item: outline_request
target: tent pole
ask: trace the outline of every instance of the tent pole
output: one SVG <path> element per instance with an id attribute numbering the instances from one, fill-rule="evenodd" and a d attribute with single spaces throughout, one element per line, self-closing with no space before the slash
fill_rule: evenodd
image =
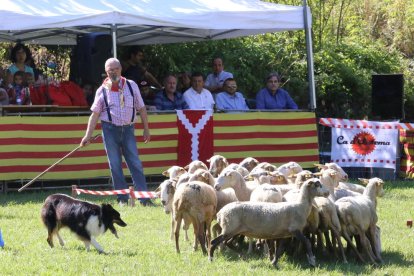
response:
<path id="1" fill-rule="evenodd" d="M 316 110 L 316 99 L 315 88 L 314 71 L 313 54 L 313 50 L 311 32 L 311 27 L 309 24 L 307 0 L 303 0 L 304 25 L 305 37 L 306 41 L 307 59 L 308 78 L 309 88 L 310 106 L 308 107 L 312 110 Z"/>
<path id="2" fill-rule="evenodd" d="M 111 27 L 112 43 L 113 57 L 116 58 L 117 58 L 117 37 L 116 33 L 117 27 L 115 24 L 112 24 Z"/>

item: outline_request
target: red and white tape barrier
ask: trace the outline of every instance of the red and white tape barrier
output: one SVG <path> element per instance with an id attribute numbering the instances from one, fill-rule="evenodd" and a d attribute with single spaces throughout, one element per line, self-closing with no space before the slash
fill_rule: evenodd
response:
<path id="1" fill-rule="evenodd" d="M 406 123 L 401 123 L 397 121 L 391 122 L 378 122 L 362 120 L 339 119 L 335 118 L 319 118 L 319 124 L 329 127 L 339 128 L 358 129 L 414 129 L 414 124 Z"/>
<path id="2" fill-rule="evenodd" d="M 131 194 L 131 193 L 130 189 L 115 190 L 109 191 L 97 191 L 82 189 L 77 188 L 73 188 L 73 191 L 78 195 L 82 193 L 103 196 L 112 195 L 127 194 Z M 134 196 L 138 199 L 147 198 L 157 198 L 157 196 L 155 192 L 147 191 L 133 191 Z"/>

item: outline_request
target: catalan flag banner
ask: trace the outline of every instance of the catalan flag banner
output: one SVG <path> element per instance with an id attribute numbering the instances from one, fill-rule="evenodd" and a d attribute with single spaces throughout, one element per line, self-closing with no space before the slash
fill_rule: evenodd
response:
<path id="1" fill-rule="evenodd" d="M 311 112 L 248 112 L 250 113 L 225 114 L 219 113 L 213 114 L 204 127 L 212 127 L 212 138 L 207 141 L 213 144 L 213 154 L 220 154 L 224 156 L 231 162 L 239 162 L 246 157 L 251 156 L 262 162 L 266 161 L 278 165 L 291 161 L 296 161 L 304 167 L 310 168 L 319 161 L 317 134 L 315 114 Z M 0 180 L 32 179 L 55 162 L 77 147 L 85 133 L 88 117 L 10 117 L 0 117 Z M 160 174 L 171 166 L 178 164 L 180 154 L 192 154 L 192 148 L 179 146 L 180 139 L 177 114 L 149 114 L 149 124 L 151 135 L 151 142 L 144 145 L 142 135 L 142 124 L 136 123 L 136 138 L 140 157 L 143 163 L 145 175 Z M 40 179 L 77 179 L 99 177 L 108 177 L 110 173 L 101 137 L 88 146 L 80 149 L 44 175 Z M 99 124 L 93 135 L 101 132 Z M 203 149 L 204 144 L 198 141 L 199 149 Z M 128 169 L 124 165 L 124 174 L 129 175 Z"/>
<path id="2" fill-rule="evenodd" d="M 205 163 L 212 156 L 214 152 L 213 121 L 213 114 L 212 110 L 177 110 L 178 140 L 178 157 L 177 164 L 183 167 L 192 161 L 196 160 L 200 160 Z"/>

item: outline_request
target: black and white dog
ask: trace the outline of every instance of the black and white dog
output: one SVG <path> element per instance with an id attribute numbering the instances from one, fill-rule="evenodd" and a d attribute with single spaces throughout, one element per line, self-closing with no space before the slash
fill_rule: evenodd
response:
<path id="1" fill-rule="evenodd" d="M 50 247 L 54 248 L 53 240 L 54 234 L 58 237 L 60 245 L 64 247 L 64 242 L 59 234 L 59 230 L 64 227 L 68 227 L 73 232 L 77 235 L 79 239 L 83 241 L 88 251 L 91 243 L 100 253 L 104 253 L 103 249 L 100 244 L 93 238 L 109 230 L 118 238 L 117 232 L 114 226 L 115 223 L 124 228 L 127 224 L 120 218 L 120 213 L 113 208 L 110 204 L 103 204 L 100 206 L 86 201 L 78 200 L 64 194 L 54 194 L 47 197 L 41 211 L 41 218 L 48 231 L 48 236 L 47 241 Z"/>

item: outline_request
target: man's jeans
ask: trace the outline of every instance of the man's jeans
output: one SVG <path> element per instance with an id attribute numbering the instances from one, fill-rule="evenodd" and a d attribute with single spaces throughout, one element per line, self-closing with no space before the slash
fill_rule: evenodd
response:
<path id="1" fill-rule="evenodd" d="M 147 186 L 142 164 L 139 158 L 134 132 L 134 125 L 121 126 L 117 126 L 107 122 L 102 121 L 101 124 L 103 132 L 103 140 L 108 159 L 115 190 L 124 189 L 128 188 L 122 169 L 122 155 L 123 155 L 131 174 L 135 191 L 147 191 Z M 130 195 L 118 195 L 118 200 L 127 200 Z"/>

